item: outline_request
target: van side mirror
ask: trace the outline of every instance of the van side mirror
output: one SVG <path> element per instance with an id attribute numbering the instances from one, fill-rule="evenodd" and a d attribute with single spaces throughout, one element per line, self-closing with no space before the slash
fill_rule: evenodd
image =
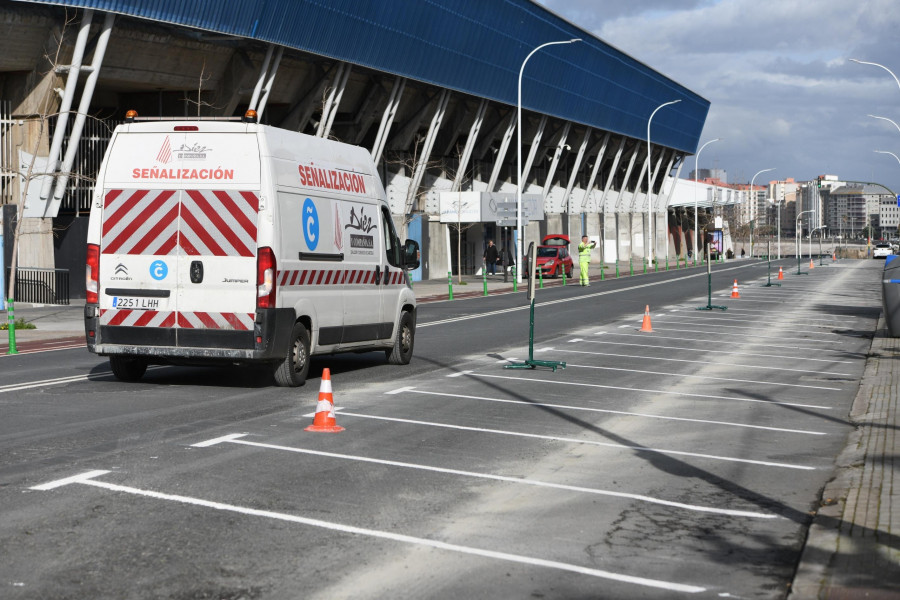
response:
<path id="1" fill-rule="evenodd" d="M 419 268 L 420 264 L 420 254 L 418 241 L 407 239 L 403 247 L 403 267 L 412 270 Z"/>

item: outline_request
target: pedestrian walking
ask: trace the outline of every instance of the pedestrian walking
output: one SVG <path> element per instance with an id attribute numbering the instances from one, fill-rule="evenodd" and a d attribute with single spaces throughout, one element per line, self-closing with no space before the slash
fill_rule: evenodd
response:
<path id="1" fill-rule="evenodd" d="M 495 273 L 495 268 L 499 258 L 498 248 L 494 245 L 493 240 L 488 240 L 488 245 L 485 251 L 483 258 L 489 276 L 493 276 Z"/>
<path id="2" fill-rule="evenodd" d="M 596 242 L 588 242 L 588 235 L 584 235 L 578 247 L 580 267 L 580 282 L 582 286 L 589 286 L 589 267 L 591 250 L 596 246 Z"/>

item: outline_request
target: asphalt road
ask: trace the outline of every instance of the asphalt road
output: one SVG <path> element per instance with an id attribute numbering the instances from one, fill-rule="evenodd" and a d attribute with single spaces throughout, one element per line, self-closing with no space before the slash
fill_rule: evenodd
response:
<path id="1" fill-rule="evenodd" d="M 78 348 L 0 357 L 0 598 L 670 598 L 676 596 L 766 598 L 785 597 L 819 495 L 851 428 L 845 420 L 861 377 L 880 305 L 880 261 L 845 261 L 798 276 L 788 270 L 782 287 L 766 287 L 766 266 L 748 262 L 715 269 L 712 302 L 729 310 L 696 311 L 708 304 L 705 272 L 681 271 L 540 291 L 536 310 L 535 358 L 566 363 L 565 369 L 503 369 L 528 357 L 528 308 L 521 293 L 420 305 L 415 360 L 406 367 L 387 366 L 381 352 L 316 359 L 308 385 L 296 391 L 270 387 L 258 372 L 233 368 L 152 368 L 137 385 L 113 379 L 106 362 Z M 338 423 L 347 430 L 338 434 L 308 433 L 323 367 L 331 368 Z M 639 332 L 647 304 L 651 307 L 653 333 Z M 730 298 L 733 279 L 739 279 L 741 299 Z"/>

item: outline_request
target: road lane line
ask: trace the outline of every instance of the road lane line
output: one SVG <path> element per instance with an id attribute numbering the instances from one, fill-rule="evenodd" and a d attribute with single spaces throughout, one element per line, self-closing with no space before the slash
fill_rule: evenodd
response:
<path id="1" fill-rule="evenodd" d="M 439 392 L 420 390 L 411 387 L 403 391 L 420 394 L 512 404 L 523 405 L 533 407 L 543 407 L 556 408 L 577 411 L 592 412 L 657 419 L 689 422 L 766 430 L 780 432 L 814 435 L 826 435 L 826 433 L 817 431 L 782 428 L 739 423 L 659 415 L 580 406 L 508 399 L 476 396 L 453 393 Z M 395 392 L 386 392 L 387 395 Z"/>
<path id="2" fill-rule="evenodd" d="M 247 434 L 235 434 L 192 445 L 192 447 L 208 447 L 221 443 L 230 443 L 296 453 L 391 466 L 447 474 L 555 489 L 629 499 L 697 512 L 710 513 L 738 517 L 773 519 L 780 517 L 772 513 L 720 508 L 676 502 L 650 496 L 593 488 L 548 482 L 520 477 L 515 477 L 483 473 L 361 456 L 345 454 L 258 442 L 242 439 Z"/>
<path id="3" fill-rule="evenodd" d="M 744 402 L 759 403 L 793 407 L 827 410 L 832 410 L 832 407 L 816 405 L 752 398 L 745 398 L 673 391 L 669 390 L 625 387 L 591 383 L 539 379 L 481 373 L 471 373 L 473 377 L 491 378 L 540 383 L 552 385 L 564 385 L 594 388 L 657 394 L 663 394 L 695 398 Z"/>
<path id="4" fill-rule="evenodd" d="M 728 355 L 753 356 L 767 358 L 787 359 L 801 361 L 810 361 L 832 363 L 851 364 L 855 361 L 843 360 L 820 359 L 801 356 L 792 356 L 746 352 L 723 350 L 718 349 L 677 347 L 649 344 L 640 344 L 624 342 L 612 342 L 578 338 L 577 339 L 569 340 L 569 344 L 578 341 L 583 341 L 590 344 L 597 344 L 640 347 L 654 349 L 680 350 L 695 353 L 715 353 L 719 355 Z M 602 335 L 607 332 L 598 332 L 594 335 Z M 638 337 L 644 337 L 646 340 L 646 335 Z"/>
<path id="5" fill-rule="evenodd" d="M 545 302 L 535 302 L 536 308 L 564 303 L 589 300 L 602 296 L 662 285 L 693 278 L 705 277 L 708 275 L 704 272 L 674 278 L 611 290 L 582 295 Z M 456 323 L 461 321 L 494 316 L 509 313 L 530 310 L 530 305 L 516 307 L 463 316 L 428 322 L 417 322 L 417 328 Z M 722 269 L 718 269 L 717 273 L 750 267 L 750 264 Z"/>
<path id="6" fill-rule="evenodd" d="M 4 386 L 0 386 L 0 393 L 4 393 L 55 385 L 80 381 L 85 381 L 92 377 L 101 376 L 112 375 L 112 372 L 100 372 L 87 375 L 81 375 L 42 380 L 17 384 L 9 384 Z"/>
<path id="7" fill-rule="evenodd" d="M 38 491 L 47 491 L 75 483 L 85 483 L 87 480 L 112 472 L 108 470 L 93 470 L 73 476 L 53 481 L 40 485 L 31 487 L 30 489 Z"/>
<path id="8" fill-rule="evenodd" d="M 665 449 L 629 445 L 592 440 L 509 431 L 486 428 L 479 428 L 445 423 L 416 420 L 348 412 L 342 412 L 342 416 L 349 416 L 366 419 L 370 419 L 458 430 L 537 439 L 552 441 L 608 447 L 618 449 L 632 450 L 638 452 L 649 452 L 669 455 L 686 456 L 697 458 L 729 462 L 733 462 L 763 466 L 800 470 L 817 470 L 812 466 L 766 461 Z"/>
<path id="9" fill-rule="evenodd" d="M 700 325 L 712 328 L 721 328 L 747 330 L 759 330 L 761 327 L 751 327 L 736 325 L 729 325 L 704 322 Z M 686 322 L 676 321 L 665 321 L 666 325 L 672 324 L 681 325 L 694 325 L 699 323 L 695 320 Z M 813 340 L 820 342 L 833 343 L 837 341 L 832 339 L 820 338 L 804 337 L 798 339 Z M 834 336 L 847 337 L 845 334 L 835 333 L 823 333 L 830 338 L 833 338 Z M 777 337 L 780 339 L 792 339 L 779 335 L 774 336 L 764 336 L 767 337 Z M 764 325 L 772 326 L 771 322 Z M 797 327 L 791 327 L 796 331 Z"/>
<path id="10" fill-rule="evenodd" d="M 691 363 L 708 365 L 727 366 L 732 366 L 742 368 L 748 368 L 754 370 L 773 370 L 804 373 L 806 374 L 821 375 L 826 374 L 847 377 L 854 377 L 850 374 L 826 371 L 813 371 L 806 369 L 797 369 L 785 367 L 778 367 L 754 365 L 749 366 L 744 364 L 709 361 L 663 357 L 658 357 L 600 352 L 592 352 L 559 347 L 561 348 L 553 348 L 558 351 L 598 356 L 606 356 L 647 360 Z"/>
<path id="11" fill-rule="evenodd" d="M 95 487 L 111 491 L 250 516 L 259 517 L 315 527 L 328 530 L 404 543 L 532 566 L 544 567 L 626 583 L 685 593 L 696 593 L 706 591 L 704 587 L 634 576 L 591 568 L 568 563 L 460 545 L 386 531 L 366 528 L 293 515 L 206 500 L 194 497 L 170 494 L 104 482 L 85 477 L 86 474 L 74 478 L 73 483 Z"/>
<path id="12" fill-rule="evenodd" d="M 842 352 L 841 350 L 789 345 L 774 344 L 766 342 L 748 342 L 746 341 L 741 344 L 749 346 L 765 346 L 771 348 L 785 348 L 789 349 L 828 352 Z M 697 342 L 709 345 L 711 340 L 708 338 L 701 339 L 659 335 L 655 332 L 651 339 L 673 339 L 685 342 Z M 631 333 L 622 333 L 614 331 L 599 332 L 595 335 L 604 335 L 631 337 L 638 337 L 644 339 L 648 339 L 646 333 L 637 334 Z"/>
<path id="13" fill-rule="evenodd" d="M 701 379 L 741 383 L 750 383 L 760 385 L 768 385 L 786 387 L 795 387 L 807 389 L 814 389 L 830 391 L 841 391 L 843 388 L 774 382 L 709 376 L 690 374 L 671 373 L 613 367 L 582 365 L 567 363 L 567 367 L 614 371 L 675 377 Z"/>
<path id="14" fill-rule="evenodd" d="M 845 340 L 835 340 L 831 341 L 805 337 L 790 337 L 777 334 L 771 335 L 758 335 L 739 333 L 728 333 L 734 338 L 753 338 L 786 340 L 798 340 L 808 342 L 834 344 L 838 344 Z M 701 333 L 711 333 L 709 334 L 722 333 L 715 330 L 711 331 L 696 329 L 697 328 L 688 330 L 671 328 L 667 327 L 670 323 L 666 323 L 663 328 L 658 329 L 661 331 L 674 332 Z M 853 337 L 863 337 L 861 336 L 852 336 Z M 842 336 L 846 338 L 851 336 Z"/>

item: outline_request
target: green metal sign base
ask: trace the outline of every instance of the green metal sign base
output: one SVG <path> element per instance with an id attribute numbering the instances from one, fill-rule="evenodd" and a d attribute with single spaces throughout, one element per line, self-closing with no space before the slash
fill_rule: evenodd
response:
<path id="1" fill-rule="evenodd" d="M 727 307 L 725 306 L 716 305 L 708 304 L 707 306 L 699 307 L 696 308 L 696 310 L 711 310 L 718 309 L 723 311 L 727 311 Z"/>
<path id="2" fill-rule="evenodd" d="M 534 314 L 535 302 L 532 298 L 530 306 L 530 321 L 529 344 L 529 358 L 523 363 L 511 363 L 503 366 L 506 369 L 534 369 L 538 367 L 543 367 L 550 368 L 555 372 L 557 368 L 565 368 L 567 363 L 563 362 L 538 360 L 534 360 Z"/>

